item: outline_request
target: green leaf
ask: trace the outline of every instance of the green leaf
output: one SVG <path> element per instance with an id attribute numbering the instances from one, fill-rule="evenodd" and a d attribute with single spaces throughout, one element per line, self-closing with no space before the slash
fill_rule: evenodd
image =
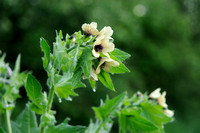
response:
<path id="1" fill-rule="evenodd" d="M 28 105 L 26 105 L 26 107 L 24 111 L 20 114 L 16 121 L 16 124 L 19 124 L 17 125 L 21 128 L 19 128 L 21 132 L 22 133 L 39 133 L 37 123 L 36 117 L 34 111 L 33 113 Z"/>
<path id="2" fill-rule="evenodd" d="M 17 122 L 11 121 L 11 123 L 12 133 L 21 133 L 21 129 L 19 128 L 21 128 L 19 124 L 20 124 L 20 120 L 19 122 L 15 121 Z"/>
<path id="3" fill-rule="evenodd" d="M 97 119 L 95 123 L 94 124 L 92 120 L 90 120 L 90 123 L 85 132 L 86 133 L 110 133 L 110 131 L 112 127 L 113 123 L 112 120 L 105 121 L 103 124 L 102 121 L 98 120 Z"/>
<path id="4" fill-rule="evenodd" d="M 120 65 L 116 67 L 112 67 L 112 70 L 111 68 L 110 73 L 114 73 L 112 74 L 117 73 L 123 73 L 130 72 L 130 70 L 117 58 L 111 54 L 110 53 L 110 58 L 118 62 L 119 64 Z"/>
<path id="5" fill-rule="evenodd" d="M 40 114 L 44 113 L 44 109 L 40 108 L 36 105 L 34 103 L 30 103 L 30 106 L 31 110 L 38 114 Z"/>
<path id="6" fill-rule="evenodd" d="M 28 74 L 28 75 L 25 86 L 26 91 L 29 98 L 35 105 L 42 109 L 45 109 L 46 105 L 47 102 L 45 92 L 44 94 L 40 91 L 42 91 L 42 88 L 40 84 L 35 77 L 30 74 Z"/>
<path id="7" fill-rule="evenodd" d="M 154 104 L 154 105 L 150 103 L 141 103 L 141 106 L 143 110 L 142 113 L 144 114 L 142 115 L 149 119 L 153 121 L 154 122 L 159 125 L 167 123 L 172 121 L 174 119 L 172 118 L 171 118 L 165 115 L 163 111 L 163 108 L 161 106 L 157 105 Z"/>
<path id="8" fill-rule="evenodd" d="M 145 117 L 142 117 L 141 113 L 141 109 L 135 108 L 128 108 L 130 109 L 125 109 L 121 110 L 119 120 L 120 125 L 123 132 L 124 132 L 126 131 L 122 128 L 127 128 L 132 132 L 139 132 L 154 131 L 158 129 L 158 127 L 153 123 L 149 120 L 144 118 Z"/>
<path id="9" fill-rule="evenodd" d="M 15 65 L 12 75 L 15 76 L 20 72 L 20 65 L 21 59 L 21 55 L 19 54 L 15 63 Z"/>
<path id="10" fill-rule="evenodd" d="M 93 107 L 93 111 L 94 110 L 97 117 L 98 118 L 101 120 L 107 120 L 105 119 L 113 117 L 113 114 L 114 116 L 117 110 L 118 109 L 120 108 L 126 95 L 126 93 L 123 93 L 118 96 L 110 100 L 107 96 L 107 98 L 104 104 L 103 102 L 102 105 L 99 107 Z"/>
<path id="11" fill-rule="evenodd" d="M 115 47 L 114 51 L 113 51 L 109 53 L 118 59 L 118 60 L 122 62 L 131 56 L 131 55 L 123 51 L 116 48 Z"/>
<path id="12" fill-rule="evenodd" d="M 5 109 L 2 103 L 1 102 L 0 100 L 0 116 L 3 112 L 4 114 Z"/>
<path id="13" fill-rule="evenodd" d="M 46 131 L 46 133 L 84 133 L 86 128 L 83 126 L 75 126 L 69 125 L 67 121 L 66 120 L 60 124 L 56 126 L 53 126 L 53 125 L 49 127 L 48 128 Z"/>
<path id="14" fill-rule="evenodd" d="M 80 58 L 80 65 L 84 75 L 86 78 L 89 78 L 92 67 L 92 60 L 93 58 L 91 50 L 89 48 L 85 48 L 83 51 L 83 52 Z"/>
<path id="15" fill-rule="evenodd" d="M 122 133 L 127 133 L 128 125 L 127 127 L 128 124 L 127 123 L 126 116 L 121 114 L 120 112 L 119 115 L 119 119 L 118 117 L 119 121 L 119 129 L 121 132 Z"/>
<path id="16" fill-rule="evenodd" d="M 55 111 L 51 111 L 47 113 L 47 112 L 44 113 L 41 118 L 41 122 L 40 125 L 45 127 L 50 125 L 54 125 L 56 121 L 55 118 Z"/>
<path id="17" fill-rule="evenodd" d="M 60 39 L 64 38 L 63 37 L 62 32 L 60 29 L 59 34 Z"/>
<path id="18" fill-rule="evenodd" d="M 48 65 L 50 58 L 50 48 L 45 39 L 44 38 L 40 38 L 40 42 L 41 50 L 43 51 L 44 55 L 43 59 L 42 57 L 43 63 L 43 68 L 44 66 L 45 70 Z"/>
<path id="19" fill-rule="evenodd" d="M 94 80 L 89 79 L 89 82 L 93 90 L 97 89 L 96 88 L 95 83 L 96 85 L 96 81 Z"/>
<path id="20" fill-rule="evenodd" d="M 0 133 L 6 133 L 1 127 L 0 129 Z"/>
<path id="21" fill-rule="evenodd" d="M 75 68 L 77 64 L 79 53 L 80 52 L 79 45 L 75 48 L 75 49 L 70 52 L 69 54 L 72 58 L 71 70 L 72 72 Z"/>
<path id="22" fill-rule="evenodd" d="M 98 75 L 97 75 L 99 80 L 101 81 L 103 85 L 104 85 L 108 88 L 114 91 L 115 91 L 112 81 L 110 77 L 109 73 L 105 72 L 102 68 L 101 71 Z"/>
<path id="23" fill-rule="evenodd" d="M 85 87 L 85 85 L 80 81 L 82 73 L 81 71 L 75 71 L 73 77 L 71 74 L 67 73 L 66 72 L 64 76 L 57 75 L 58 79 L 58 81 L 55 85 L 55 92 L 59 99 L 60 98 L 69 98 L 70 94 L 72 96 L 77 96 L 77 95 L 74 91 L 75 88 L 81 87 Z"/>

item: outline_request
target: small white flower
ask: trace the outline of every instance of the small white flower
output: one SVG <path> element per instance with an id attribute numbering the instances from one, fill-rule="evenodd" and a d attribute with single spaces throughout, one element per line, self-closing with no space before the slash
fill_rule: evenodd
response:
<path id="1" fill-rule="evenodd" d="M 169 117 L 173 117 L 174 115 L 174 111 L 167 109 L 163 110 L 163 112 Z"/>
<path id="2" fill-rule="evenodd" d="M 156 99 L 161 96 L 160 90 L 162 89 L 159 88 L 155 90 L 149 95 L 150 98 L 155 99 Z"/>
<path id="3" fill-rule="evenodd" d="M 99 31 L 97 29 L 97 23 L 95 22 L 91 22 L 93 23 L 87 24 L 86 23 L 82 25 L 82 29 L 86 34 L 87 35 L 98 35 L 99 33 Z"/>
<path id="4" fill-rule="evenodd" d="M 100 56 L 100 52 L 101 52 L 105 55 L 108 56 L 108 52 L 112 52 L 114 49 L 114 44 L 107 39 L 102 39 L 104 40 L 96 40 L 94 43 L 92 53 L 94 57 L 99 57 Z"/>
<path id="5" fill-rule="evenodd" d="M 96 72 L 93 67 L 90 73 L 90 78 L 91 80 L 95 80 L 98 81 L 98 77 L 97 77 Z"/>
<path id="6" fill-rule="evenodd" d="M 113 68 L 111 67 L 115 67 L 119 66 L 119 63 L 116 61 L 115 61 L 112 59 L 108 57 L 102 57 L 100 60 L 98 67 L 97 65 L 96 73 L 99 74 L 100 72 L 100 68 L 101 66 L 103 70 L 107 72 L 108 72 Z"/>
<path id="7" fill-rule="evenodd" d="M 108 39 L 112 39 L 111 36 L 113 35 L 113 31 L 111 27 L 109 26 L 105 26 L 99 33 L 96 39 L 97 40 L 101 40 L 107 38 Z"/>

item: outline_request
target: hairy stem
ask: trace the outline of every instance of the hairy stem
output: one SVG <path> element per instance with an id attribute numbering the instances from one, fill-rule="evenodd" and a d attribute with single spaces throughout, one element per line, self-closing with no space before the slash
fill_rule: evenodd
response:
<path id="1" fill-rule="evenodd" d="M 6 122 L 8 133 L 12 133 L 11 125 L 10 118 L 10 112 L 6 109 L 5 113 L 6 117 Z M 5 104 L 7 104 L 7 100 L 3 100 L 5 101 Z"/>
<path id="2" fill-rule="evenodd" d="M 47 108 L 47 112 L 48 114 L 50 110 L 52 105 L 54 94 L 54 88 L 53 86 L 50 90 L 49 96 L 48 99 Z"/>
<path id="3" fill-rule="evenodd" d="M 98 128 L 96 132 L 97 133 L 99 133 L 100 130 L 103 125 L 104 122 L 102 122 Z"/>
<path id="4" fill-rule="evenodd" d="M 48 98 L 47 108 L 46 109 L 46 113 L 49 113 L 51 109 L 52 104 L 54 96 L 54 88 L 53 86 L 50 90 L 50 92 Z M 39 127 L 40 129 L 40 133 L 45 133 L 46 124 L 42 123 L 44 122 L 42 120 Z"/>

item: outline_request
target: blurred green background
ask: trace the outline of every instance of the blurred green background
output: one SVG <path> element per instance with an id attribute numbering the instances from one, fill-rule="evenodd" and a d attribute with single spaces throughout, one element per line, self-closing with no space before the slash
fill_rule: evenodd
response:
<path id="1" fill-rule="evenodd" d="M 133 56 L 124 63 L 130 68 L 131 73 L 120 75 L 113 75 L 112 78 L 116 88 L 117 92 L 112 92 L 100 84 L 98 84 L 97 91 L 94 93 L 90 87 L 77 89 L 76 91 L 80 97 L 74 97 L 72 102 L 63 101 L 60 105 L 56 97 L 53 108 L 57 110 L 57 123 L 61 122 L 67 116 L 71 118 L 70 124 L 77 124 L 88 125 L 90 117 L 95 117 L 91 107 L 99 105 L 101 99 L 105 99 L 107 93 L 111 98 L 124 91 L 128 91 L 130 96 L 137 91 L 145 92 L 146 91 L 150 92 L 159 87 L 167 91 L 167 101 L 169 108 L 175 110 L 175 121 L 166 126 L 166 133 L 196 133 L 200 131 L 200 74 L 200 0 L 95 0 L 16 0 L 0 0 L 0 49 L 8 54 L 6 60 L 12 67 L 18 54 L 22 53 L 22 70 L 31 70 L 46 90 L 46 74 L 42 67 L 41 53 L 39 41 L 41 36 L 45 38 L 51 46 L 55 39 L 55 31 L 61 29 L 65 35 L 67 33 L 72 34 L 76 31 L 80 30 L 83 23 L 97 22 L 99 30 L 105 26 L 111 26 L 114 31 L 113 35 L 115 46 L 131 54 Z M 27 100 L 25 89 L 23 87 L 20 92 L 23 98 L 17 100 L 17 106 L 13 112 L 12 119 L 15 119 L 24 107 Z M 113 131 L 116 132 L 117 126 L 116 124 Z"/>

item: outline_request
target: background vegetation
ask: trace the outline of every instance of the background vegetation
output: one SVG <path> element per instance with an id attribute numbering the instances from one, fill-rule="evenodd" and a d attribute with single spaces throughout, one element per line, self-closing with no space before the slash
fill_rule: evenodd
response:
<path id="1" fill-rule="evenodd" d="M 0 49 L 7 54 L 6 62 L 12 62 L 11 66 L 13 66 L 18 53 L 22 53 L 22 70 L 32 70 L 33 73 L 42 84 L 45 89 L 46 86 L 46 74 L 42 67 L 42 53 L 40 49 L 39 39 L 42 35 L 51 45 L 55 39 L 55 30 L 61 30 L 65 33 L 73 34 L 74 31 L 78 31 L 83 23 L 89 23 L 93 21 L 97 22 L 99 29 L 106 25 L 112 26 L 114 33 L 114 42 L 117 47 L 133 55 L 125 64 L 130 68 L 131 72 L 123 75 L 116 75 L 112 77 L 118 93 L 112 92 L 99 84 L 97 88 L 97 92 L 93 92 L 91 88 L 84 88 L 77 91 L 80 97 L 74 97 L 72 102 L 64 101 L 60 104 L 56 104 L 53 108 L 58 109 L 56 116 L 59 124 L 67 115 L 71 118 L 70 124 L 77 124 L 88 125 L 90 117 L 94 116 L 91 107 L 99 105 L 101 99 L 105 99 L 107 92 L 111 98 L 124 91 L 128 91 L 130 95 L 137 91 L 146 91 L 150 92 L 159 87 L 168 92 L 167 97 L 168 108 L 176 110 L 175 115 L 176 120 L 172 123 L 167 125 L 166 132 L 175 133 L 192 133 L 200 131 L 200 116 L 199 112 L 200 108 L 200 51 L 200 1 L 196 0 L 140 0 L 103 0 L 99 1 L 89 0 L 62 0 L 58 1 L 54 0 L 0 0 Z M 24 107 L 27 100 L 25 90 L 21 89 L 22 98 L 17 101 L 17 107 L 14 111 L 12 117 L 14 120 Z M 55 97 L 55 103 L 59 103 L 57 99 Z"/>

